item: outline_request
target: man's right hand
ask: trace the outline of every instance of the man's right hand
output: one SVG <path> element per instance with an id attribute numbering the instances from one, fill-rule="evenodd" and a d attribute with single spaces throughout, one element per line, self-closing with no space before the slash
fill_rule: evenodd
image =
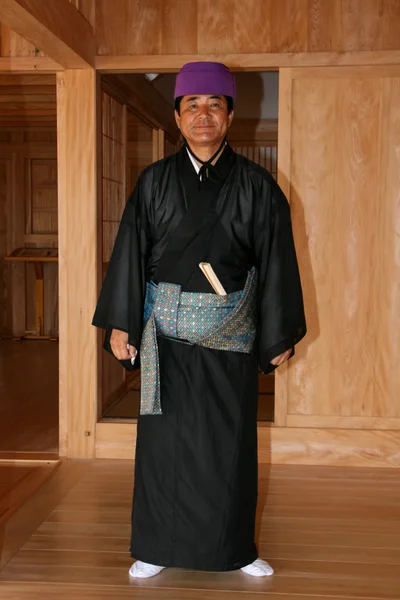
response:
<path id="1" fill-rule="evenodd" d="M 110 341 L 110 345 L 113 353 L 115 357 L 119 360 L 129 360 L 137 356 L 137 351 L 135 347 L 128 344 L 128 333 L 117 329 L 113 329 L 111 333 Z"/>

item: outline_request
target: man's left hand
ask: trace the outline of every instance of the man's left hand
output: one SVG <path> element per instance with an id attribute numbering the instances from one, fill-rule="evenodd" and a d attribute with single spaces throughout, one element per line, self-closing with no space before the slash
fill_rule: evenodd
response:
<path id="1" fill-rule="evenodd" d="M 269 362 L 275 366 L 279 366 L 287 360 L 290 356 L 292 352 L 292 349 L 290 349 L 288 350 L 276 357 L 272 360 Z"/>

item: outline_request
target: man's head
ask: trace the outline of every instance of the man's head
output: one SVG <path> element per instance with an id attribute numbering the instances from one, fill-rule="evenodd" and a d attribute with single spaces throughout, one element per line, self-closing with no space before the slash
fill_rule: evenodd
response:
<path id="1" fill-rule="evenodd" d="M 184 65 L 177 77 L 174 96 L 175 102 L 175 116 L 177 124 L 187 142 L 192 146 L 217 146 L 221 144 L 233 119 L 233 101 L 236 96 L 236 88 L 234 76 L 224 64 L 209 62 L 195 62 Z"/>

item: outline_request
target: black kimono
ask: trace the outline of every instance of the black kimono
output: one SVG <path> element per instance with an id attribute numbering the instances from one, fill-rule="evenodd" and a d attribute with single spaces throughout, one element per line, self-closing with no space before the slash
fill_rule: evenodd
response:
<path id="1" fill-rule="evenodd" d="M 258 339 L 252 354 L 214 350 L 161 337 L 157 338 L 159 354 L 162 415 L 141 415 L 138 420 L 131 553 L 136 559 L 156 565 L 218 571 L 235 570 L 252 562 L 258 557 L 254 541 L 254 528 L 257 497 L 257 420 L 258 364 L 265 374 L 273 370 L 270 360 L 296 344 L 306 333 L 301 287 L 291 228 L 289 206 L 282 192 L 269 173 L 254 163 L 237 154 L 227 145 L 206 182 L 200 182 L 185 148 L 173 155 L 148 167 L 142 174 L 126 206 L 94 318 L 93 324 L 106 329 L 105 347 L 110 351 L 109 339 L 112 328 L 128 331 L 129 343 L 139 349 L 143 323 L 143 306 L 146 281 L 166 281 L 182 285 L 182 291 L 213 293 L 212 289 L 198 266 L 201 261 L 210 262 L 227 293 L 243 289 L 248 272 L 255 265 L 258 271 Z M 130 361 L 120 361 L 129 369 Z"/>

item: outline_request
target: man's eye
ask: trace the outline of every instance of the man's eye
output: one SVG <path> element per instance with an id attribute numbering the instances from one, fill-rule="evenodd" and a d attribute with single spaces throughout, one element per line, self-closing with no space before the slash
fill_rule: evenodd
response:
<path id="1" fill-rule="evenodd" d="M 222 105 L 218 102 L 213 102 L 215 103 L 211 103 L 211 107 L 215 107 L 217 108 L 221 106 Z"/>
<path id="2" fill-rule="evenodd" d="M 196 104 L 193 104 L 189 105 L 189 108 L 192 109 L 196 109 L 197 107 L 197 105 Z"/>

